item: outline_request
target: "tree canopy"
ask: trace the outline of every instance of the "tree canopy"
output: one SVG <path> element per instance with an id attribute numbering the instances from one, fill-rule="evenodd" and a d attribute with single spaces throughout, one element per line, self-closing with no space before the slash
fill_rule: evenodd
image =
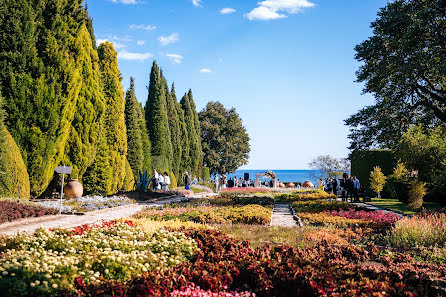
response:
<path id="1" fill-rule="evenodd" d="M 343 173 L 350 171 L 350 162 L 348 159 L 340 158 L 335 158 L 329 155 L 324 155 L 314 158 L 309 164 L 310 169 L 318 170 L 319 173 L 317 175 L 318 178 L 336 178 L 341 177 Z"/>
<path id="2" fill-rule="evenodd" d="M 373 36 L 356 46 L 356 59 L 362 64 L 357 73 L 357 81 L 365 83 L 364 92 L 375 94 L 376 104 L 365 108 L 346 120 L 346 124 L 352 127 L 350 135 L 351 142 L 351 149 L 394 147 L 400 137 L 411 125 L 420 124 L 426 127 L 434 126 L 441 122 L 446 123 L 446 72 L 444 68 L 444 62 L 446 58 L 446 18 L 446 3 L 441 0 L 424 1 L 412 0 L 397 0 L 388 4 L 379 11 L 377 20 L 372 23 Z"/>
<path id="3" fill-rule="evenodd" d="M 201 127 L 201 140 L 203 148 L 204 160 L 204 166 L 208 167 L 212 174 L 223 173 L 231 173 L 241 166 L 246 164 L 249 157 L 250 147 L 249 143 L 250 139 L 240 117 L 234 108 L 230 109 L 226 109 L 220 102 L 209 102 L 203 110 L 198 114 Z"/>

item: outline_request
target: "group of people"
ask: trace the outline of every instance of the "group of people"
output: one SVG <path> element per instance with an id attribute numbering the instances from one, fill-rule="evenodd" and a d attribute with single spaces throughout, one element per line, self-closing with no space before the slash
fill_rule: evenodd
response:
<path id="1" fill-rule="evenodd" d="M 153 187 L 154 190 L 158 190 L 169 191 L 169 186 L 171 183 L 170 177 L 169 176 L 167 172 L 164 172 L 164 174 L 160 173 L 158 173 L 154 168 L 154 175 L 152 179 L 152 183 Z"/>
<path id="2" fill-rule="evenodd" d="M 226 175 L 224 174 L 223 173 L 220 177 L 217 175 L 215 176 L 214 181 L 217 191 L 228 188 L 241 187 L 254 187 L 254 183 L 252 179 L 246 180 L 241 177 L 237 179 L 237 177 L 233 177 L 228 179 Z"/>
<path id="3" fill-rule="evenodd" d="M 348 174 L 344 174 L 342 178 L 339 179 L 339 183 L 336 178 L 327 179 L 325 182 L 322 178 L 317 182 L 319 189 L 324 190 L 329 193 L 332 193 L 336 195 L 340 194 L 343 201 L 347 201 L 349 197 L 352 198 L 356 201 L 359 201 L 359 194 L 361 190 L 361 186 L 359 181 L 356 176 L 349 176 Z"/>

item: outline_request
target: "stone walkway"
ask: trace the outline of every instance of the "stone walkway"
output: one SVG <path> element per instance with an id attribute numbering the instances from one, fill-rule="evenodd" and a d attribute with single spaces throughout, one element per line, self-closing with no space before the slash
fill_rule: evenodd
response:
<path id="1" fill-rule="evenodd" d="M 84 215 L 55 215 L 22 219 L 11 222 L 0 224 L 0 235 L 13 235 L 19 232 L 25 232 L 31 234 L 37 229 L 43 226 L 47 228 L 57 228 L 55 227 L 70 228 L 85 224 L 93 224 L 132 216 L 147 206 L 157 207 L 167 203 L 178 202 L 184 199 L 184 197 L 176 197 L 172 198 L 164 199 L 151 203 L 144 203 L 127 205 L 113 208 L 98 210 L 99 211 L 88 212 Z"/>
<path id="2" fill-rule="evenodd" d="M 289 204 L 275 204 L 271 220 L 271 226 L 291 227 L 295 227 L 297 226 L 296 222 L 293 217 L 292 210 L 291 212 Z"/>

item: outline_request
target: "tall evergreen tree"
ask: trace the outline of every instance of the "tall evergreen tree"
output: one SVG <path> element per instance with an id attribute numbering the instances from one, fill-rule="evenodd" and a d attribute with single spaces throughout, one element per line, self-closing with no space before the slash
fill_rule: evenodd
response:
<path id="1" fill-rule="evenodd" d="M 197 176 L 201 176 L 201 173 L 199 173 L 200 166 L 200 162 L 202 162 L 203 155 L 202 152 L 200 136 L 200 130 L 196 125 L 196 117 L 199 125 L 198 116 L 195 107 L 191 91 L 189 93 L 184 95 L 181 101 L 182 108 L 184 111 L 184 118 L 187 131 L 190 150 L 189 153 L 189 162 L 190 168 L 192 175 Z"/>
<path id="2" fill-rule="evenodd" d="M 194 124 L 196 135 L 196 139 L 194 143 L 192 144 L 192 148 L 194 152 L 192 157 L 196 160 L 196 163 L 192 165 L 194 165 L 195 172 L 196 176 L 201 176 L 203 164 L 203 153 L 201 141 L 201 138 L 200 123 L 195 103 L 193 98 L 192 91 L 193 90 L 189 89 L 188 95 L 193 115 Z"/>
<path id="3" fill-rule="evenodd" d="M 164 88 L 161 77 L 159 67 L 154 60 L 151 71 L 148 98 L 146 103 L 145 110 L 147 129 L 152 147 L 151 148 L 154 166 L 159 167 L 158 170 L 169 170 L 170 154 L 170 146 L 171 148 L 170 139 L 169 126 L 167 113 L 165 88 Z"/>
<path id="4" fill-rule="evenodd" d="M 131 76 L 130 81 L 130 87 L 126 93 L 125 104 L 125 120 L 127 132 L 127 141 L 128 147 L 127 158 L 134 175 L 137 176 L 138 172 L 143 169 L 144 156 L 142 139 L 141 128 L 141 111 L 140 104 L 137 100 L 135 93 L 134 79 Z M 145 122 L 144 127 L 145 129 Z"/>
<path id="5" fill-rule="evenodd" d="M 181 177 L 183 173 L 191 167 L 190 162 L 190 149 L 189 136 L 185 119 L 185 114 L 183 109 L 181 103 L 177 103 L 176 108 L 178 116 L 180 129 L 181 154 L 178 176 L 177 175 L 178 182 L 182 180 Z"/>
<path id="6" fill-rule="evenodd" d="M 172 148 L 172 165 L 171 169 L 174 174 L 178 177 L 180 170 L 180 164 L 182 156 L 181 140 L 181 136 L 179 119 L 176 107 L 178 103 L 176 97 L 174 84 L 173 84 L 170 92 L 167 88 L 167 91 L 170 94 L 167 97 L 167 109 L 168 117 Z M 165 86 L 167 87 L 167 82 Z"/>
<path id="7" fill-rule="evenodd" d="M 71 126 L 70 137 L 65 149 L 64 163 L 73 166 L 71 177 L 82 179 L 82 177 L 87 169 L 93 162 L 95 158 L 97 146 L 101 135 L 105 106 L 105 102 L 102 90 L 101 78 L 98 60 L 98 53 L 93 49 L 90 35 L 84 23 L 80 28 L 76 39 L 77 61 L 77 67 L 82 68 L 81 78 L 82 84 L 76 106 L 76 111 Z"/>
<path id="8" fill-rule="evenodd" d="M 48 0 L 44 1 L 14 0 L 1 0 L 0 6 L 0 83 L 6 102 L 6 124 L 21 151 L 29 173 L 32 195 L 38 195 L 44 191 L 53 176 L 54 168 L 59 165 L 70 130 L 70 124 L 73 118 L 81 84 L 80 70 L 76 62 L 79 46 L 75 44 L 79 27 L 85 20 L 81 0 Z"/>
<path id="9" fill-rule="evenodd" d="M 150 173 L 151 174 L 153 170 L 152 168 L 152 164 L 151 145 L 150 139 L 147 131 L 147 127 L 144 110 L 141 104 L 138 101 L 138 108 L 139 124 L 141 136 L 143 152 L 143 158 L 142 171 L 146 171 Z"/>
<path id="10" fill-rule="evenodd" d="M 169 172 L 172 168 L 173 160 L 173 157 L 174 159 L 173 152 L 174 154 L 172 141 L 171 124 L 172 120 L 174 120 L 170 118 L 173 117 L 173 112 L 170 111 L 170 107 L 174 108 L 173 107 L 170 91 L 168 86 L 167 81 L 164 76 L 162 70 L 160 70 L 160 75 L 161 83 L 164 89 L 165 98 L 165 102 L 167 118 L 167 130 L 166 128 L 167 144 L 168 166 Z"/>
<path id="11" fill-rule="evenodd" d="M 116 193 L 122 188 L 125 175 L 125 159 L 127 152 L 127 142 L 125 120 L 124 112 L 125 106 L 124 94 L 121 82 L 122 78 L 118 67 L 117 54 L 111 43 L 105 42 L 98 47 L 99 62 L 102 75 L 103 89 L 106 105 L 104 127 L 105 136 L 110 158 L 110 169 L 112 173 L 110 188 L 110 194 Z"/>

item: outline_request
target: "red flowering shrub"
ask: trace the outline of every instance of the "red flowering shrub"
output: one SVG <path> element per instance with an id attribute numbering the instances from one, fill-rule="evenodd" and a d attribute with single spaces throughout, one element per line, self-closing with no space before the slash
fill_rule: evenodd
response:
<path id="1" fill-rule="evenodd" d="M 382 211 L 368 211 L 349 209 L 351 210 L 328 211 L 324 213 L 334 216 L 338 216 L 347 218 L 352 219 L 360 219 L 369 220 L 379 224 L 390 225 L 400 219 L 396 214 L 392 213 L 386 213 Z"/>
<path id="2" fill-rule="evenodd" d="M 248 243 L 232 239 L 221 233 L 211 230 L 190 230 L 185 232 L 190 237 L 195 239 L 200 249 L 195 260 L 190 263 L 184 263 L 164 271 L 151 271 L 126 283 L 107 281 L 87 287 L 81 278 L 77 279 L 75 285 L 78 290 L 78 296 L 169 296 L 172 292 L 185 291 L 192 286 L 198 286 L 206 291 L 214 292 L 253 291 L 259 296 L 431 296 L 442 295 L 432 283 L 432 279 L 445 280 L 446 267 L 430 264 L 417 263 L 410 256 L 400 255 L 393 258 L 376 256 L 377 249 L 372 246 L 366 249 L 352 245 L 340 246 L 329 246 L 326 242 L 322 242 L 311 248 L 295 249 L 285 246 L 274 247 L 266 246 L 253 250 Z"/>
<path id="3" fill-rule="evenodd" d="M 0 200 L 0 223 L 13 221 L 18 219 L 30 217 L 38 217 L 42 216 L 47 215 L 57 214 L 59 212 L 56 210 L 28 204 L 23 204 L 7 200 Z"/>

